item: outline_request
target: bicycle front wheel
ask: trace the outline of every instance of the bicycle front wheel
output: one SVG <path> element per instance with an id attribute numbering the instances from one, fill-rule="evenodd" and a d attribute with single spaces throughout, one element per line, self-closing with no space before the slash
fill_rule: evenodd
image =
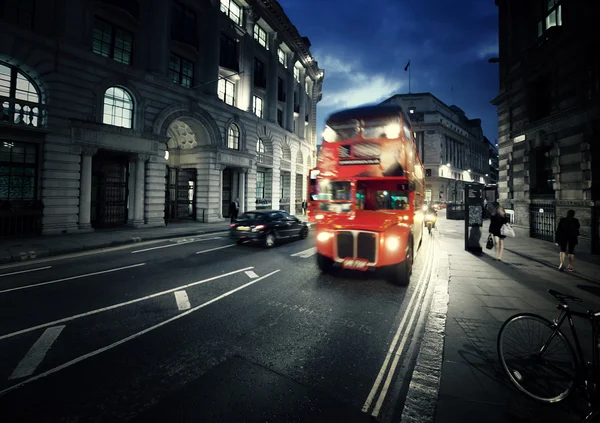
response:
<path id="1" fill-rule="evenodd" d="M 503 324 L 498 335 L 497 346 L 499 360 L 504 370 L 514 385 L 521 391 L 533 399 L 546 403 L 556 403 L 567 397 L 572 389 L 576 374 L 576 361 L 573 348 L 564 335 L 552 322 L 540 316 L 528 313 L 522 313 L 511 317 Z"/>

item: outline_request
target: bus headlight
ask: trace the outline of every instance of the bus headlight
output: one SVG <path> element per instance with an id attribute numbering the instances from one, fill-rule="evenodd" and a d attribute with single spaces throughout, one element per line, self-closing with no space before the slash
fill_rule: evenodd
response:
<path id="1" fill-rule="evenodd" d="M 324 217 L 325 216 L 321 214 L 317 214 L 315 218 L 318 220 L 322 220 Z"/>
<path id="2" fill-rule="evenodd" d="M 400 242 L 398 238 L 394 236 L 389 236 L 391 237 L 386 238 L 385 243 L 386 249 L 391 252 L 394 252 L 398 250 L 400 246 Z"/>
<path id="3" fill-rule="evenodd" d="M 333 237 L 333 234 L 328 232 L 319 232 L 317 236 L 317 240 L 320 242 L 325 242 L 329 240 L 329 239 Z"/>

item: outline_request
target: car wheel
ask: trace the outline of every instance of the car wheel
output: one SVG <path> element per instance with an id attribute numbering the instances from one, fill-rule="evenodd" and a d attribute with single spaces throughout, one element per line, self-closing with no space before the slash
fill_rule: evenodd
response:
<path id="1" fill-rule="evenodd" d="M 267 234 L 264 241 L 264 245 L 266 248 L 270 248 L 274 246 L 275 244 L 275 238 L 273 234 L 272 233 L 268 233 L 270 234 Z"/>
<path id="2" fill-rule="evenodd" d="M 329 258 L 321 254 L 317 253 L 317 263 L 320 270 L 324 273 L 329 273 L 331 270 L 333 266 L 333 261 Z"/>
<path id="3" fill-rule="evenodd" d="M 307 238 L 309 230 L 308 231 L 308 227 L 304 226 L 301 231 L 300 234 L 300 238 L 303 239 Z"/>

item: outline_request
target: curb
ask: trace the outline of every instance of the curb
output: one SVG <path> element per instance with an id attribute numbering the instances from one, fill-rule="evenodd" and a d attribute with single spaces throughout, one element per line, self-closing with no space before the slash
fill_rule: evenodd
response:
<path id="1" fill-rule="evenodd" d="M 411 423 L 434 422 L 442 373 L 445 332 L 449 298 L 449 258 L 446 250 L 444 250 L 439 260 L 444 262 L 447 266 L 438 273 L 436 280 L 429 315 L 425 326 L 425 330 L 405 400 L 400 421 L 404 423 Z"/>
<path id="2" fill-rule="evenodd" d="M 146 241 L 166 239 L 190 236 L 194 236 L 214 233 L 227 231 L 227 227 L 220 229 L 210 229 L 202 231 L 196 231 L 184 232 L 176 234 L 165 234 L 153 236 L 141 237 L 134 237 L 111 241 L 89 247 L 84 245 L 53 250 L 46 247 L 42 250 L 30 250 L 17 253 L 0 256 L 0 264 L 5 264 L 17 262 L 21 262 L 45 257 L 56 256 L 74 253 L 82 251 L 91 251 L 109 247 L 113 247 L 127 245 Z"/>

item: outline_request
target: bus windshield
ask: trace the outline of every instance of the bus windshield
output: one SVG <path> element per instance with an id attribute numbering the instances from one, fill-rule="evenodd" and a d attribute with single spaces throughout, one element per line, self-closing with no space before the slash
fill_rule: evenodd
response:
<path id="1" fill-rule="evenodd" d="M 319 180 L 318 185 L 319 190 L 318 199 L 319 200 L 325 201 L 320 203 L 319 208 L 321 211 L 342 213 L 340 212 L 350 212 L 352 207 L 352 194 L 350 181 L 337 181 Z"/>
<path id="2" fill-rule="evenodd" d="M 377 210 L 410 210 L 410 205 L 409 201 L 410 197 L 409 192 L 403 191 L 393 191 L 379 190 L 375 192 L 376 201 L 375 208 Z"/>

